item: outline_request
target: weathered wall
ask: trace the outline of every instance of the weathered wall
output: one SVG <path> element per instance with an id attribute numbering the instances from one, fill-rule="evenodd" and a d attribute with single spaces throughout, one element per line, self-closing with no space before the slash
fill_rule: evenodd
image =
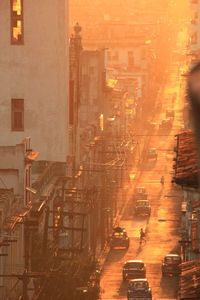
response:
<path id="1" fill-rule="evenodd" d="M 67 36 L 68 18 L 67 0 L 24 0 L 24 45 L 14 46 L 10 44 L 10 1 L 6 0 L 0 0 L 0 35 L 1 39 L 0 48 L 0 116 L 1 123 L 0 128 L 0 145 L 15 145 L 20 140 L 28 136 L 31 136 L 32 147 L 40 153 L 39 160 L 60 161 L 65 161 L 68 147 L 67 137 L 68 111 L 68 40 Z M 24 132 L 11 132 L 11 98 L 23 98 L 25 107 L 24 124 L 25 129 Z"/>
<path id="2" fill-rule="evenodd" d="M 9 188 L 7 189 L 13 188 L 14 190 L 14 194 L 17 195 L 23 196 L 24 194 L 24 176 L 25 172 L 24 157 L 25 150 L 24 148 L 24 144 L 19 144 L 15 146 L 0 146 L 0 187 Z"/>

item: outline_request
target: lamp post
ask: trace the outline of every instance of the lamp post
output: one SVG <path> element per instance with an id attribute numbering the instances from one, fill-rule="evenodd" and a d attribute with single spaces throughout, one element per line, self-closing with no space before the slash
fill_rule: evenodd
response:
<path id="1" fill-rule="evenodd" d="M 77 140 L 78 114 L 80 102 L 80 60 L 82 48 L 82 41 L 81 34 L 80 34 L 82 29 L 78 22 L 73 28 L 75 33 L 71 36 L 70 41 L 70 80 L 74 81 L 73 87 L 74 85 L 74 90 L 73 92 L 74 94 L 72 98 L 74 103 L 70 104 L 73 106 L 73 119 L 72 123 L 73 127 L 72 140 L 72 150 L 73 164 L 72 168 L 73 176 L 75 175 L 76 167 L 77 145 Z"/>

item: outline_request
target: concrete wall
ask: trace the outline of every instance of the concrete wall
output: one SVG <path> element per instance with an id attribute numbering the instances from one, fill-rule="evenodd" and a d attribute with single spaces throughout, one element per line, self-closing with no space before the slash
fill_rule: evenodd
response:
<path id="1" fill-rule="evenodd" d="M 99 125 L 99 118 L 100 114 L 104 112 L 104 87 L 105 71 L 104 54 L 103 50 L 92 51 L 94 50 L 83 50 L 81 57 L 81 93 L 80 91 L 81 97 L 81 103 L 79 113 L 79 117 L 80 127 L 84 127 L 88 125 Z"/>
<path id="2" fill-rule="evenodd" d="M 0 0 L 0 35 L 1 39 L 0 48 L 0 118 L 1 122 L 0 131 L 0 146 L 4 145 L 9 146 L 17 144 L 18 141 L 28 136 L 31 136 L 32 148 L 40 152 L 39 159 L 41 160 L 58 161 L 65 162 L 68 148 L 67 134 L 68 130 L 68 56 L 68 0 L 24 0 L 24 45 L 13 46 L 10 42 L 10 1 L 6 0 Z M 25 110 L 24 119 L 24 132 L 11 132 L 11 98 L 23 98 Z"/>
<path id="3" fill-rule="evenodd" d="M 25 148 L 24 144 L 19 144 L 15 146 L 0 146 L 0 187 L 6 188 L 8 189 L 13 188 L 14 190 L 14 194 L 17 195 L 23 196 L 24 194 L 24 183 L 25 169 L 24 158 L 25 152 Z"/>

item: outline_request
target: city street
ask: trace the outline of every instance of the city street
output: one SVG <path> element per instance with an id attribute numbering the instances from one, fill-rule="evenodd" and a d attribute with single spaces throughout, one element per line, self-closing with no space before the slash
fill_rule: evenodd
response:
<path id="1" fill-rule="evenodd" d="M 190 300 L 200 300 L 200 94 L 200 0 L 56 0 L 52 1 L 0 0 L 0 34 L 2 41 L 0 45 L 0 120 L 0 300 Z"/>
<path id="2" fill-rule="evenodd" d="M 129 251 L 117 249 L 110 251 L 105 264 L 103 271 L 101 283 L 102 293 L 102 299 L 126 299 L 127 284 L 123 283 L 122 278 L 122 268 L 125 261 L 131 259 L 141 259 L 145 262 L 147 269 L 147 278 L 152 289 L 153 299 L 176 299 L 177 295 L 178 281 L 172 277 L 163 279 L 161 275 L 161 266 L 163 257 L 169 253 L 176 253 L 180 251 L 179 247 L 180 209 L 182 195 L 179 189 L 171 183 L 173 171 L 174 143 L 174 136 L 182 127 L 182 99 L 181 83 L 182 79 L 181 75 L 179 62 L 170 67 L 168 71 L 168 79 L 160 95 L 158 100 L 160 112 L 156 114 L 154 120 L 157 124 L 156 128 L 144 137 L 148 141 L 146 147 L 153 147 L 157 148 L 158 154 L 157 162 L 149 161 L 144 158 L 142 164 L 138 168 L 135 179 L 129 184 L 128 200 L 122 213 L 119 225 L 125 227 L 131 239 Z M 148 198 L 151 204 L 152 210 L 150 219 L 136 219 L 133 212 L 133 202 L 132 198 L 133 192 L 135 186 L 144 186 L 147 190 L 148 194 Z M 166 109 L 174 109 L 175 113 L 175 117 L 171 131 L 160 132 L 158 128 L 159 124 L 165 117 Z M 147 242 L 140 246 L 139 240 L 140 228 L 145 228 L 147 236 Z M 164 187 L 160 184 L 160 179 L 163 174 L 165 181 Z M 176 93 L 176 101 L 172 100 L 173 93 Z"/>

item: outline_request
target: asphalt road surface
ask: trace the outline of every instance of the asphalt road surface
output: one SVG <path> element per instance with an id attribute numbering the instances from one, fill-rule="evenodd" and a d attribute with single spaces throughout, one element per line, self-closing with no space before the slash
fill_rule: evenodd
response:
<path id="1" fill-rule="evenodd" d="M 174 108 L 175 114 L 172 130 L 163 132 L 159 131 L 158 126 L 143 138 L 149 141 L 145 147 L 155 147 L 158 151 L 158 157 L 157 161 L 150 161 L 146 160 L 137 168 L 136 177 L 129 185 L 127 202 L 123 211 L 119 225 L 126 228 L 131 241 L 129 250 L 115 249 L 109 252 L 104 268 L 101 281 L 102 299 L 110 300 L 113 299 L 127 299 L 127 284 L 122 282 L 122 268 L 125 261 L 131 259 L 141 259 L 145 262 L 147 270 L 147 278 L 152 289 L 153 299 L 177 299 L 178 281 L 177 277 L 168 277 L 163 279 L 161 275 L 161 266 L 163 257 L 169 253 L 177 253 L 181 250 L 179 249 L 180 229 L 180 212 L 182 194 L 180 189 L 171 183 L 173 170 L 174 145 L 175 146 L 174 136 L 181 128 L 183 124 L 182 115 L 183 102 L 182 99 L 183 87 L 181 83 L 183 79 L 181 75 L 180 64 L 178 61 L 169 68 L 168 79 L 159 97 L 163 97 L 160 99 L 159 111 L 155 116 L 155 121 L 159 124 L 161 120 L 165 118 L 165 112 L 167 108 Z M 152 210 L 150 218 L 134 218 L 132 194 L 135 186 L 142 186 L 146 187 L 148 194 L 148 198 L 151 204 Z M 139 241 L 139 234 L 140 228 L 146 229 L 147 240 L 141 247 Z M 165 181 L 164 187 L 160 183 L 160 179 L 163 174 Z M 173 92 L 177 95 L 176 99 L 173 103 L 172 98 Z"/>

